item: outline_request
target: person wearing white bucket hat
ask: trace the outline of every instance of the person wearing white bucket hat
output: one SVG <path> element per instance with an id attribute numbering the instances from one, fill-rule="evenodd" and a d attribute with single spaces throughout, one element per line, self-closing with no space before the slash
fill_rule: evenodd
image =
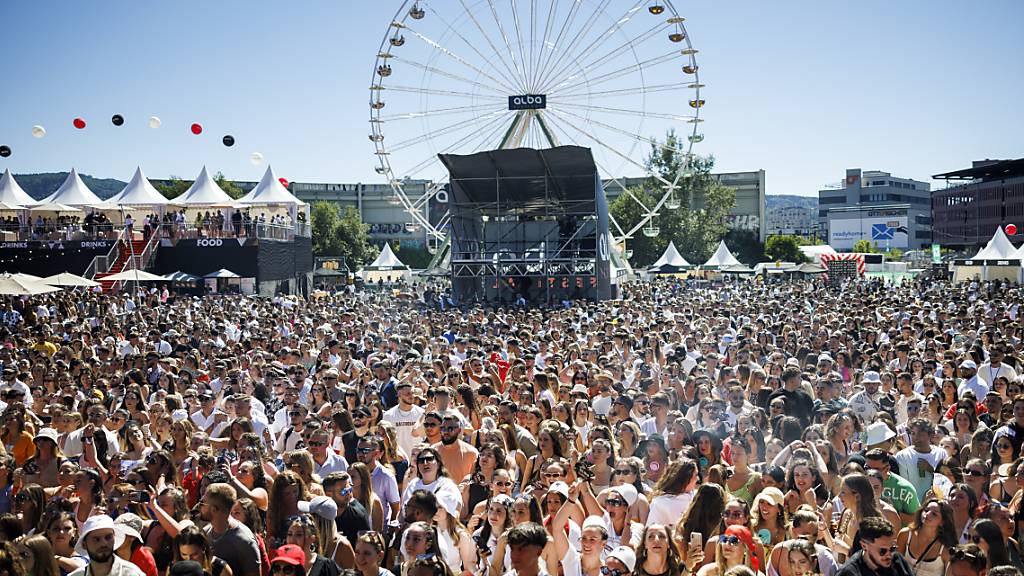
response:
<path id="1" fill-rule="evenodd" d="M 68 575 L 71 576 L 145 576 L 142 570 L 135 565 L 121 558 L 115 554 L 115 550 L 119 548 L 124 541 L 125 535 L 123 531 L 117 529 L 112 518 L 107 515 L 96 515 L 87 519 L 81 530 L 81 536 L 76 550 L 80 553 L 89 557 L 89 563 Z"/>

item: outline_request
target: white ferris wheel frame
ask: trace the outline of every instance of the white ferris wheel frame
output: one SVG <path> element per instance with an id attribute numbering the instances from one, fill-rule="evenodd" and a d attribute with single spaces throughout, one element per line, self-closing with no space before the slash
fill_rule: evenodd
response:
<path id="1" fill-rule="evenodd" d="M 611 3 L 622 0 L 404 0 L 389 24 L 375 57 L 370 90 L 370 136 L 377 160 L 376 173 L 385 176 L 398 202 L 418 226 L 423 226 L 429 240 L 442 241 L 446 234 L 447 214 L 433 225 L 424 214 L 424 206 L 445 187 L 444 179 L 434 180 L 413 197 L 405 178 L 429 167 L 436 158 L 436 152 L 399 172 L 392 165 L 392 155 L 447 134 L 460 137 L 443 152 L 468 153 L 489 149 L 518 147 L 529 143 L 553 145 L 576 144 L 599 148 L 661 183 L 663 191 L 654 205 L 646 205 L 598 161 L 598 168 L 624 190 L 643 212 L 640 221 L 625 230 L 610 216 L 614 241 L 621 244 L 642 230 L 649 236 L 658 234 L 651 221 L 663 208 L 676 209 L 680 204 L 676 196 L 682 178 L 689 177 L 694 159 L 693 146 L 704 139 L 700 133 L 701 89 L 696 54 L 684 22 L 670 0 L 630 0 L 627 10 L 594 38 L 591 34 Z M 678 151 L 686 163 L 670 182 L 632 155 L 640 143 L 669 149 L 655 139 L 591 116 L 596 113 L 683 122 L 693 125 Z M 385 137 L 388 123 L 429 117 L 434 118 L 471 113 L 472 118 L 392 144 Z M 418 111 L 385 112 L 388 91 L 467 100 L 468 104 Z M 693 111 L 691 115 L 646 110 L 646 94 L 685 91 L 692 96 L 679 103 Z M 474 92 L 391 81 L 396 68 L 419 70 L 423 78 L 437 76 L 460 86 L 472 86 Z M 681 81 L 648 84 L 643 71 L 679 59 Z M 590 104 L 595 97 L 611 97 L 638 94 L 645 106 L 639 110 Z M 451 19 L 434 8 L 440 4 L 481 34 L 486 46 L 474 45 Z M 511 98 L 505 108 L 505 97 L 544 95 L 548 108 L 512 110 Z M 440 20 L 447 28 L 448 39 L 459 44 L 461 52 L 435 38 L 419 24 L 429 18 Z M 652 26 L 635 36 L 621 38 L 622 29 L 632 18 L 651 18 Z M 621 150 L 605 142 L 596 129 L 632 140 L 631 150 Z M 631 51 L 635 63 L 604 72 L 599 65 Z M 632 75 L 639 85 L 615 89 L 593 89 L 607 82 Z M 663 41 L 672 51 L 638 55 L 637 48 Z M 416 54 L 406 57 L 414 40 L 427 49 L 432 59 Z M 509 8 L 512 22 L 505 22 L 498 12 L 503 7 Z M 568 6 L 564 20 L 557 22 L 558 6 Z M 537 42 L 539 29 L 544 28 L 539 48 Z M 589 71 L 601 71 L 599 76 L 587 77 Z M 582 19 L 581 28 L 573 29 L 577 19 Z M 585 4 L 596 6 L 589 13 Z M 602 50 L 606 42 L 614 47 Z M 436 59 L 455 68 L 450 70 Z M 571 57 L 577 51 L 585 56 Z M 529 10 L 529 21 L 522 20 Z"/>

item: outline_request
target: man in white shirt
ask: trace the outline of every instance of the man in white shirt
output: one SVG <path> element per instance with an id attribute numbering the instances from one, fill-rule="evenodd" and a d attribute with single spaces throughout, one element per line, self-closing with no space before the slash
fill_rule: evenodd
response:
<path id="1" fill-rule="evenodd" d="M 227 425 L 228 421 L 228 415 L 223 411 L 216 407 L 216 401 L 213 393 L 208 390 L 205 390 L 199 394 L 200 409 L 191 414 L 190 418 L 195 426 L 200 430 L 204 432 L 210 437 L 215 437 L 219 435 Z"/>
<path id="2" fill-rule="evenodd" d="M 108 446 L 107 453 L 114 454 L 120 451 L 117 435 L 104 427 L 108 414 L 104 406 L 97 404 L 88 408 L 87 415 L 88 423 L 83 427 L 73 431 L 66 437 L 63 449 L 64 457 L 75 458 L 81 456 L 83 451 L 83 442 L 92 442 L 93 435 L 100 430 L 105 434 Z"/>
<path id="3" fill-rule="evenodd" d="M 976 399 L 983 399 L 986 395 L 989 389 L 989 385 L 980 379 L 977 370 L 977 364 L 972 360 L 966 360 L 960 364 L 960 373 L 962 381 L 958 388 L 958 397 L 963 397 L 968 390 L 973 392 Z"/>
<path id="4" fill-rule="evenodd" d="M 407 381 L 402 381 L 397 383 L 396 389 L 398 398 L 398 404 L 384 413 L 382 419 L 392 423 L 396 426 L 398 444 L 407 454 L 411 454 L 413 449 L 419 440 L 414 434 L 414 429 L 426 411 L 413 403 L 414 399 L 412 384 Z"/>
<path id="5" fill-rule="evenodd" d="M 935 472 L 941 462 L 948 456 L 945 449 L 931 444 L 931 439 L 934 432 L 934 426 L 928 419 L 918 418 L 908 423 L 908 432 L 911 439 L 912 445 L 898 452 L 894 457 L 899 467 L 899 476 L 913 484 L 920 500 L 932 486 Z"/>
<path id="6" fill-rule="evenodd" d="M 995 379 L 1001 376 L 1006 378 L 1010 382 L 1016 381 L 1018 376 L 1013 367 L 1003 362 L 1006 353 L 1004 348 L 1000 345 L 996 345 L 991 350 L 989 356 L 989 362 L 982 364 L 979 368 L 977 374 L 978 379 L 982 381 L 991 389 L 994 385 Z"/>
<path id="7" fill-rule="evenodd" d="M 304 406 L 296 404 L 289 409 L 288 416 L 290 420 L 290 426 L 279 433 L 275 442 L 275 449 L 278 454 L 297 449 L 302 439 L 302 435 L 305 428 L 305 424 L 308 414 L 308 409 Z"/>
<path id="8" fill-rule="evenodd" d="M 335 453 L 329 447 L 329 431 L 321 427 L 311 434 L 309 440 L 308 449 L 313 457 L 316 474 L 323 478 L 329 474 L 335 472 L 346 472 L 348 469 L 348 463 L 344 457 Z"/>

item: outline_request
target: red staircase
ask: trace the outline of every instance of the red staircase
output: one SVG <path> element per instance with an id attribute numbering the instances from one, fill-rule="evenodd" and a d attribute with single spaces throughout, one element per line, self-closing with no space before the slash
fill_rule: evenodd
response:
<path id="1" fill-rule="evenodd" d="M 115 281 L 102 280 L 107 276 L 113 275 L 125 269 L 133 254 L 136 256 L 141 256 L 145 250 L 147 241 L 141 240 L 131 240 L 131 248 L 126 242 L 120 241 L 118 249 L 118 255 L 113 265 L 108 272 L 95 274 L 95 280 L 101 284 L 101 288 L 104 293 L 108 293 L 112 291 Z"/>

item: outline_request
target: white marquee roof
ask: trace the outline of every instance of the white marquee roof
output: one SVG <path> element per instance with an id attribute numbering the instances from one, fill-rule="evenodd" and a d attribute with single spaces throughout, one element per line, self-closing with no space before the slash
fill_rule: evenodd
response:
<path id="1" fill-rule="evenodd" d="M 389 243 L 387 243 L 373 263 L 366 267 L 367 270 L 404 270 L 409 268 L 399 260 L 392 250 Z"/>
<path id="2" fill-rule="evenodd" d="M 232 204 L 233 200 L 220 188 L 209 174 L 205 165 L 192 185 L 186 192 L 170 201 L 172 204 L 185 206 L 196 205 Z"/>
<path id="3" fill-rule="evenodd" d="M 283 186 L 269 164 L 266 171 L 261 180 L 254 189 L 244 196 L 236 201 L 238 204 L 271 204 L 304 205 L 305 203 L 295 197 L 288 189 Z"/>
<path id="4" fill-rule="evenodd" d="M 1001 260 L 1017 258 L 1018 251 L 1009 240 L 1001 226 L 996 229 L 993 236 L 983 249 L 981 249 L 971 260 Z"/>
<path id="5" fill-rule="evenodd" d="M 150 206 L 165 205 L 169 202 L 148 180 L 142 172 L 139 166 L 135 172 L 132 178 L 121 192 L 108 199 L 104 204 L 115 205 L 138 206 Z"/>
<path id="6" fill-rule="evenodd" d="M 20 186 L 14 178 L 9 169 L 6 169 L 0 179 L 0 202 L 12 206 L 22 206 L 36 204 L 36 200 L 27 194 Z"/>
<path id="7" fill-rule="evenodd" d="M 703 266 L 708 268 L 715 267 L 720 268 L 732 266 L 743 266 L 733 255 L 729 250 L 723 239 L 719 245 L 716 251 Z"/>
<path id="8" fill-rule="evenodd" d="M 663 254 L 650 268 L 659 268 L 663 266 L 667 266 L 680 268 L 685 267 L 691 267 L 691 265 L 678 251 L 673 242 L 670 242 Z"/>
<path id="9" fill-rule="evenodd" d="M 64 183 L 51 195 L 38 202 L 32 202 L 44 208 L 49 204 L 60 204 L 73 207 L 92 206 L 102 204 L 102 200 L 93 193 L 81 179 L 76 169 L 72 168 Z"/>

